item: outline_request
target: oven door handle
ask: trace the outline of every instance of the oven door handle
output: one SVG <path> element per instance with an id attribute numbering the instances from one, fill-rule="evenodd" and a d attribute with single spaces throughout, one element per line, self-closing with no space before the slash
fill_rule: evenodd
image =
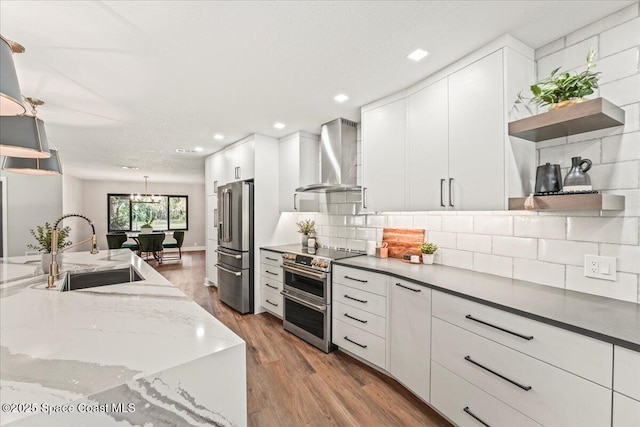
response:
<path id="1" fill-rule="evenodd" d="M 309 302 L 300 298 L 295 296 L 288 292 L 283 290 L 279 293 L 286 298 L 287 298 L 320 312 L 325 312 L 327 309 L 326 305 L 322 306 L 317 305 Z"/>
<path id="2" fill-rule="evenodd" d="M 327 276 L 326 273 L 317 273 L 302 269 L 294 267 L 287 265 L 283 265 L 283 269 L 292 273 L 297 274 L 308 277 L 318 279 L 326 279 Z"/>

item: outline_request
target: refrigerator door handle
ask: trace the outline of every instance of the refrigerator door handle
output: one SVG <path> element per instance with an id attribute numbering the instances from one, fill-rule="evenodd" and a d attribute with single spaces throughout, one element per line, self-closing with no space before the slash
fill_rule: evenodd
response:
<path id="1" fill-rule="evenodd" d="M 242 271 L 233 271 L 226 268 L 219 264 L 214 265 L 220 270 L 221 270 L 234 275 L 236 276 L 240 276 L 242 275 Z"/>

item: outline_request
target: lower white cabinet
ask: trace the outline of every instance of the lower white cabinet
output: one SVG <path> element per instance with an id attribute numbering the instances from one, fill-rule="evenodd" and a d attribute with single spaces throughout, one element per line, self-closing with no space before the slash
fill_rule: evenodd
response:
<path id="1" fill-rule="evenodd" d="M 614 374 L 614 380 L 613 389 L 640 402 L 640 353 L 619 346 L 615 346 L 614 351 L 615 355 Z"/>
<path id="2" fill-rule="evenodd" d="M 261 305 L 270 312 L 282 318 L 283 314 L 283 297 L 279 292 L 275 292 L 266 288 L 261 288 Z"/>
<path id="3" fill-rule="evenodd" d="M 346 323 L 333 316 L 332 329 L 333 343 L 363 359 L 375 365 L 384 369 L 386 360 L 386 341 L 378 336 Z"/>
<path id="4" fill-rule="evenodd" d="M 283 289 L 283 275 L 281 263 L 281 255 L 267 250 L 261 250 L 260 255 L 260 259 L 261 263 L 260 268 L 260 305 L 265 309 L 278 317 L 282 318 L 283 314 L 283 298 L 280 293 Z"/>
<path id="5" fill-rule="evenodd" d="M 635 400 L 614 391 L 613 396 L 613 416 L 612 423 L 613 427 L 636 427 L 640 426 L 640 401 Z"/>
<path id="6" fill-rule="evenodd" d="M 390 278 L 389 283 L 389 323 L 390 333 L 388 342 L 390 359 L 389 372 L 399 381 L 424 400 L 429 402 L 430 374 L 431 297 L 431 289 L 398 279 Z"/>
<path id="7" fill-rule="evenodd" d="M 219 243 L 215 240 L 207 240 L 206 255 L 206 281 L 210 284 L 217 286 L 218 281 L 217 276 L 217 272 L 218 270 L 216 266 L 218 258 L 218 255 L 216 251 Z"/>
<path id="8" fill-rule="evenodd" d="M 482 425 L 494 427 L 540 427 L 542 426 L 519 412 L 435 362 L 432 363 L 431 378 L 433 386 L 430 403 L 457 425 L 463 427 L 478 427 Z"/>

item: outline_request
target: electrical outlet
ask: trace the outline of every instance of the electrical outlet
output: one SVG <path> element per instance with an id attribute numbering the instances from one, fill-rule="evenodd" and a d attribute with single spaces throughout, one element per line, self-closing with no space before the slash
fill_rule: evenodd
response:
<path id="1" fill-rule="evenodd" d="M 606 257 L 594 255 L 585 255 L 584 268 L 584 276 L 600 279 L 616 281 L 616 258 L 612 257 Z"/>

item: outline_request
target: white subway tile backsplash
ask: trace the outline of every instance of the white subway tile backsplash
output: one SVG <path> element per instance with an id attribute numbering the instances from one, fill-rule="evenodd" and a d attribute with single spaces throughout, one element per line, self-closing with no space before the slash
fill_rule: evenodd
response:
<path id="1" fill-rule="evenodd" d="M 355 239 L 356 237 L 356 228 L 354 227 L 337 227 L 337 237 L 339 237 L 349 239 Z"/>
<path id="2" fill-rule="evenodd" d="M 315 219 L 316 225 L 329 225 L 329 220 L 328 215 L 324 214 L 317 214 Z"/>
<path id="3" fill-rule="evenodd" d="M 367 215 L 366 218 L 366 226 L 369 227 L 377 227 L 382 228 L 386 227 L 386 216 L 380 215 Z"/>
<path id="4" fill-rule="evenodd" d="M 439 249 L 436 254 L 440 254 L 440 259 L 439 263 L 445 265 L 469 270 L 473 270 L 473 253 L 471 252 L 457 250 L 451 249 Z"/>
<path id="5" fill-rule="evenodd" d="M 473 216 L 443 216 L 442 219 L 442 230 L 450 232 L 465 232 L 469 233 L 473 232 Z"/>
<path id="6" fill-rule="evenodd" d="M 537 62 L 537 73 L 538 79 L 546 78 L 550 75 L 551 71 L 561 65 L 563 71 L 571 70 L 582 67 L 586 64 L 586 59 L 589 49 L 592 47 L 597 49 L 598 45 L 598 37 L 592 37 L 581 42 L 539 59 Z"/>
<path id="7" fill-rule="evenodd" d="M 594 189 L 604 190 L 613 189 L 629 189 L 638 188 L 640 172 L 640 163 L 636 161 L 622 162 L 594 165 L 589 172 L 591 178 L 591 182 Z"/>
<path id="8" fill-rule="evenodd" d="M 429 230 L 438 231 L 442 231 L 442 216 L 436 216 L 428 215 L 422 214 L 424 215 L 414 215 L 414 222 L 413 227 L 417 229 L 423 229 L 427 231 Z"/>
<path id="9" fill-rule="evenodd" d="M 346 225 L 346 216 L 344 215 L 329 215 L 329 225 L 336 226 L 341 226 L 341 227 Z"/>
<path id="10" fill-rule="evenodd" d="M 387 227 L 394 228 L 413 228 L 413 216 L 393 215 L 389 215 L 387 218 Z"/>
<path id="11" fill-rule="evenodd" d="M 358 203 L 361 202 L 362 198 L 362 193 L 359 191 L 348 191 L 350 192 L 346 192 L 346 202 Z"/>
<path id="12" fill-rule="evenodd" d="M 330 244 L 332 247 L 341 248 L 346 248 L 347 246 L 347 244 L 346 239 L 343 238 L 333 237 L 330 240 Z"/>
<path id="13" fill-rule="evenodd" d="M 623 245 L 601 244 L 600 247 L 600 255 L 603 256 L 615 257 L 617 260 L 617 271 L 640 274 L 640 246 Z"/>
<path id="14" fill-rule="evenodd" d="M 604 57 L 631 47 L 634 46 L 640 45 L 640 18 L 636 18 L 601 33 L 600 36 L 600 56 Z"/>
<path id="15" fill-rule="evenodd" d="M 601 59 L 597 63 L 597 71 L 601 72 L 599 84 L 603 84 L 633 75 L 638 72 L 638 46 Z"/>
<path id="16" fill-rule="evenodd" d="M 446 248 L 455 249 L 457 237 L 456 233 L 449 232 L 429 231 L 427 237 L 428 241 L 437 245 L 441 248 Z"/>
<path id="17" fill-rule="evenodd" d="M 359 215 L 361 216 L 348 216 L 347 219 L 347 226 L 364 227 L 365 225 L 365 216 Z"/>
<path id="18" fill-rule="evenodd" d="M 569 34 L 565 37 L 566 45 L 569 46 L 607 30 L 620 24 L 630 20 L 638 16 L 638 5 L 635 4 L 613 13 Z"/>
<path id="19" fill-rule="evenodd" d="M 343 227 L 329 226 L 323 226 L 322 233 L 324 236 L 331 237 L 338 237 L 338 230 L 342 228 Z"/>
<path id="20" fill-rule="evenodd" d="M 347 240 L 347 246 L 345 246 L 349 249 L 355 250 L 362 251 L 366 250 L 366 241 L 362 240 L 358 240 L 350 239 L 351 240 Z"/>
<path id="21" fill-rule="evenodd" d="M 466 234 L 462 233 L 457 235 L 457 248 L 461 250 L 465 250 L 474 252 L 478 252 L 491 253 L 491 249 L 492 245 L 491 236 L 486 235 L 470 234 Z"/>
<path id="22" fill-rule="evenodd" d="M 561 167 L 571 167 L 571 158 L 578 156 L 585 158 L 591 159 L 593 163 L 600 163 L 600 140 L 593 140 L 584 142 L 567 144 L 559 146 L 540 149 L 539 165 L 543 165 L 547 163 L 556 164 L 560 164 Z"/>
<path id="23" fill-rule="evenodd" d="M 625 112 L 625 122 L 623 126 L 615 128 L 615 133 L 627 133 L 636 131 L 640 131 L 640 103 L 635 103 L 621 107 Z"/>
<path id="24" fill-rule="evenodd" d="M 549 147 L 561 145 L 567 143 L 567 137 L 558 137 L 560 138 L 555 138 L 547 140 L 536 142 L 536 149 L 538 150 Z"/>
<path id="25" fill-rule="evenodd" d="M 530 260 L 515 258 L 513 268 L 513 278 L 554 287 L 564 288 L 565 280 L 565 266 L 560 264 L 556 264 Z"/>
<path id="26" fill-rule="evenodd" d="M 602 214 L 604 216 L 640 216 L 640 190 L 636 189 L 630 190 L 618 190 L 604 191 L 608 194 L 612 194 L 621 195 L 625 197 L 625 209 L 623 212 L 615 211 L 603 211 Z"/>
<path id="27" fill-rule="evenodd" d="M 617 218 L 595 217 L 567 217 L 568 230 L 567 235 L 568 240 L 596 242 L 620 244 L 627 244 L 638 245 L 638 218 L 632 217 Z"/>
<path id="28" fill-rule="evenodd" d="M 337 212 L 338 214 L 351 215 L 355 215 L 357 211 L 357 205 L 354 203 L 343 203 L 345 204 L 340 204 L 336 205 L 338 208 Z"/>
<path id="29" fill-rule="evenodd" d="M 326 193 L 327 203 L 335 204 L 342 203 L 346 203 L 346 192 L 332 192 L 330 193 Z"/>
<path id="30" fill-rule="evenodd" d="M 535 59 L 537 60 L 562 49 L 565 47 L 564 38 L 560 38 L 539 48 L 535 50 Z"/>
<path id="31" fill-rule="evenodd" d="M 494 236 L 492 244 L 492 253 L 494 254 L 518 258 L 537 259 L 537 239 L 531 238 L 512 237 L 500 236 Z"/>
<path id="32" fill-rule="evenodd" d="M 607 163 L 640 159 L 640 132 L 630 132 L 632 133 L 627 133 L 610 136 L 602 139 L 602 162 Z"/>
<path id="33" fill-rule="evenodd" d="M 525 216 L 521 217 L 514 217 L 514 236 L 543 238 L 558 239 L 564 239 L 566 235 L 566 216 L 543 217 L 537 216 L 532 217 Z"/>
<path id="34" fill-rule="evenodd" d="M 633 302 L 638 303 L 638 276 L 634 274 L 622 273 L 617 273 L 617 282 L 584 277 L 583 272 L 583 267 L 567 266 L 566 288 L 572 290 Z"/>
<path id="35" fill-rule="evenodd" d="M 640 74 L 635 74 L 635 75 L 611 82 L 599 86 L 600 95 L 616 105 L 620 106 L 640 102 Z"/>
<path id="36" fill-rule="evenodd" d="M 473 270 L 475 271 L 487 273 L 505 277 L 512 277 L 513 263 L 513 258 L 508 257 L 478 253 L 473 253 Z"/>
<path id="37" fill-rule="evenodd" d="M 474 219 L 474 227 L 473 232 L 479 234 L 506 235 L 513 235 L 513 217 L 509 216 L 500 217 L 486 216 L 476 216 Z"/>
<path id="38" fill-rule="evenodd" d="M 366 240 L 364 241 L 370 240 L 375 241 L 377 240 L 376 229 L 370 228 L 357 228 L 356 231 L 356 239 L 361 240 Z"/>
<path id="39" fill-rule="evenodd" d="M 580 266 L 584 266 L 584 256 L 588 254 L 594 255 L 598 255 L 598 243 L 577 242 L 562 240 L 539 239 L 538 258 L 543 261 Z"/>

